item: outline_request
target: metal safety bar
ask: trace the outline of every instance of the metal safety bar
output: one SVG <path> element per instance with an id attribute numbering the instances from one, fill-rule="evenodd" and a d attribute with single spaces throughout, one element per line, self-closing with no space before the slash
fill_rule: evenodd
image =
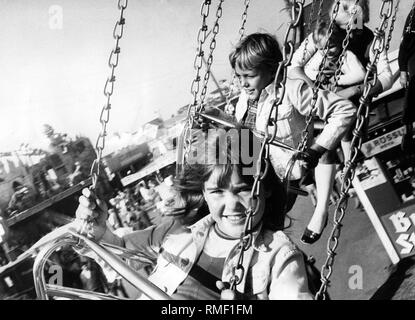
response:
<path id="1" fill-rule="evenodd" d="M 79 249 L 86 249 L 95 254 L 119 274 L 119 275 L 149 298 L 155 300 L 170 300 L 171 298 L 163 291 L 155 285 L 140 275 L 127 265 L 124 261 L 111 251 L 116 249 L 120 255 L 131 257 L 132 253 L 127 250 L 118 247 L 106 248 L 83 236 L 69 229 L 68 232 L 59 235 L 54 239 L 46 243 L 40 251 L 35 260 L 33 270 L 33 274 L 36 292 L 39 299 L 48 300 L 49 294 L 57 295 L 60 291 L 63 297 L 70 293 L 67 292 L 76 293 L 63 287 L 61 291 L 57 286 L 52 286 L 46 283 L 44 269 L 47 262 L 52 253 L 59 248 L 66 246 L 70 246 Z M 105 299 L 112 299 L 111 295 L 107 295 Z M 99 299 L 98 294 L 95 298 Z"/>
<path id="2" fill-rule="evenodd" d="M 225 120 L 219 118 L 211 115 L 208 115 L 200 112 L 195 114 L 202 117 L 206 119 L 220 124 L 228 128 L 237 128 L 237 126 L 235 123 Z M 270 144 L 293 152 L 297 151 L 296 149 L 288 145 L 274 139 L 270 143 Z M 265 136 L 263 132 L 256 130 L 252 130 L 253 134 L 254 133 L 262 138 Z"/>
<path id="3" fill-rule="evenodd" d="M 57 297 L 64 299 L 73 300 L 127 300 L 127 299 L 112 295 L 108 294 L 105 294 L 97 292 L 93 292 L 80 289 L 65 287 L 51 284 L 47 284 L 46 288 L 47 295 Z"/>

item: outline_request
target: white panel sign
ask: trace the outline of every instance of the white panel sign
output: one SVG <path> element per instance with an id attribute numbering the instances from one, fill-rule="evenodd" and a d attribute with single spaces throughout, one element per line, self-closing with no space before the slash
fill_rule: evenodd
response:
<path id="1" fill-rule="evenodd" d="M 390 149 L 401 144 L 402 137 L 405 133 L 405 127 L 401 127 L 376 138 L 366 142 L 362 144 L 362 152 L 366 157 L 370 157 L 389 149 Z"/>

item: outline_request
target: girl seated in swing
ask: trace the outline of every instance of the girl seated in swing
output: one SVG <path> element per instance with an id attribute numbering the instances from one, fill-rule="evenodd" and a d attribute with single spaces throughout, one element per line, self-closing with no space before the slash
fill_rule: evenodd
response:
<path id="1" fill-rule="evenodd" d="M 356 0 L 341 0 L 334 20 L 333 33 L 330 39 L 334 44 L 338 38 L 345 39 L 347 26 L 351 23 L 351 31 L 346 53 L 346 59 L 342 70 L 345 74 L 339 78 L 339 87 L 333 88 L 339 96 L 349 99 L 359 107 L 359 99 L 363 92 L 363 80 L 360 69 L 354 61 L 349 69 L 347 65 L 356 57 L 363 67 L 375 58 L 371 47 L 374 37 L 373 32 L 365 26 L 369 19 L 369 5 L 368 0 L 360 0 L 356 6 Z M 328 207 L 336 172 L 337 155 L 333 152 L 329 152 L 323 155 L 318 165 L 315 169 L 315 176 L 317 192 L 317 204 L 307 229 L 318 235 L 323 231 L 328 214 Z M 305 74 L 305 64 L 319 52 L 320 47 L 310 34 L 307 47 L 304 40 L 293 56 L 288 77 L 306 80 L 309 85 L 314 85 Z M 374 96 L 392 87 L 392 73 L 390 68 L 386 50 L 380 53 L 377 63 L 377 82 L 369 91 L 369 96 Z M 352 129 L 344 134 L 341 144 L 345 163 L 350 160 Z M 320 237 L 312 237 L 308 240 L 304 237 L 305 242 L 312 243 Z M 333 13 L 336 2 L 335 0 L 328 11 Z M 332 71 L 327 71 L 327 75 L 332 75 Z M 354 128 L 354 122 L 351 127 Z"/>
<path id="2" fill-rule="evenodd" d="M 323 86 L 328 89 L 334 83 L 335 77 L 335 73 L 338 67 L 339 58 L 342 51 L 342 43 L 345 36 L 345 32 L 334 24 L 332 33 L 329 39 L 329 25 L 324 21 L 319 21 L 309 38 L 309 42 L 316 46 L 317 50 L 313 55 L 308 57 L 309 60 L 302 61 L 302 66 L 304 69 L 304 74 L 300 73 L 298 76 L 303 78 L 309 85 L 313 87 L 317 77 L 324 54 L 324 49 L 327 41 L 329 41 L 325 64 L 322 71 L 324 75 Z M 363 66 L 353 52 L 349 50 L 345 50 L 343 63 L 342 63 L 337 83 L 338 86 L 344 88 L 363 82 L 366 72 Z M 305 41 L 296 51 L 295 56 L 304 54 Z M 288 71 L 291 73 L 292 68 Z"/>
<path id="3" fill-rule="evenodd" d="M 191 151 L 192 157 L 185 163 L 181 174 L 177 177 L 174 185 L 177 195 L 170 211 L 171 218 L 160 225 L 134 232 L 121 238 L 114 235 L 106 226 L 107 211 L 103 203 L 95 198 L 88 189 L 84 189 L 76 215 L 79 220 L 95 216 L 92 234 L 97 241 L 102 241 L 131 249 L 147 257 L 153 264 L 154 270 L 148 279 L 175 299 L 232 299 L 236 298 L 251 299 L 313 299 L 308 283 L 303 254 L 283 232 L 285 196 L 280 183 L 273 170 L 269 170 L 261 185 L 258 198 L 252 200 L 252 204 L 257 210 L 246 233 L 252 235 L 252 243 L 244 254 L 243 264 L 244 272 L 235 292 L 228 289 L 234 267 L 237 266 L 240 239 L 245 230 L 247 211 L 251 204 L 251 192 L 256 160 L 260 148 L 259 141 L 248 129 L 213 129 L 208 131 L 206 138 L 201 136 L 193 143 Z M 248 157 L 246 150 L 254 150 L 254 157 Z"/>
<path id="4" fill-rule="evenodd" d="M 339 60 L 342 50 L 342 43 L 347 33 L 334 23 L 331 35 L 329 35 L 328 24 L 324 21 L 319 21 L 311 34 L 308 38 L 308 44 L 304 41 L 296 51 L 293 56 L 293 64 L 289 68 L 289 77 L 297 78 L 306 81 L 309 86 L 314 87 L 317 76 L 320 70 L 320 65 L 323 60 L 326 42 L 328 41 L 328 46 L 325 63 L 322 69 L 321 87 L 330 90 L 343 90 L 347 88 L 363 82 L 366 72 L 363 66 L 353 52 L 345 49 L 343 61 L 341 65 Z M 313 230 L 314 234 L 321 234 L 323 228 L 328 215 L 328 208 L 335 178 L 336 170 L 336 163 L 339 163 L 336 150 L 331 150 L 326 153 L 320 158 L 319 162 L 314 171 L 316 188 L 315 210 L 312 217 L 309 222 L 308 229 Z M 350 142 L 351 140 L 348 134 L 347 138 L 343 137 L 341 144 L 344 150 L 345 156 L 345 161 L 347 161 L 350 150 Z M 319 237 L 312 237 L 312 239 L 303 238 L 304 242 L 313 243 Z M 316 49 L 312 52 L 306 50 L 309 46 Z M 336 72 L 340 66 L 340 71 L 336 80 Z M 337 80 L 337 88 L 334 87 Z"/>
<path id="5" fill-rule="evenodd" d="M 343 40 L 346 36 L 346 29 L 351 22 L 351 30 L 347 48 L 347 51 L 352 53 L 359 61 L 361 65 L 365 67 L 374 57 L 374 52 L 370 49 L 374 38 L 374 34 L 365 24 L 369 22 L 369 0 L 360 0 L 358 4 L 353 0 L 340 0 L 338 11 L 335 16 L 333 28 L 333 39 L 340 37 Z M 304 66 L 316 53 L 319 49 L 318 42 L 313 41 L 313 35 L 309 35 L 307 47 L 305 39 L 293 55 L 290 68 L 289 76 L 293 78 L 305 78 Z M 386 50 L 380 52 L 377 64 L 377 70 L 378 80 L 374 86 L 370 90 L 369 95 L 375 96 L 391 88 L 393 82 L 393 78 Z M 336 92 L 341 96 L 350 99 L 359 98 L 363 92 L 363 87 L 361 83 L 356 82 L 352 85 L 348 84 Z M 333 14 L 336 2 L 335 0 L 328 11 Z M 351 68 L 352 72 L 356 72 L 355 68 Z"/>

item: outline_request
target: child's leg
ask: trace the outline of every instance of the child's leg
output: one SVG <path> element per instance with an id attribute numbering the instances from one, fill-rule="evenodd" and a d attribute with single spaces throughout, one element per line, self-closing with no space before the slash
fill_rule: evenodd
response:
<path id="1" fill-rule="evenodd" d="M 341 141 L 341 148 L 343 152 L 344 160 L 344 164 L 345 164 L 350 160 L 351 144 L 353 137 L 353 130 L 355 127 L 355 122 L 353 122 L 353 123 L 350 127 L 346 132 Z"/>
<path id="2" fill-rule="evenodd" d="M 317 193 L 317 203 L 312 217 L 309 223 L 307 228 L 312 231 L 316 233 L 321 233 L 324 227 L 327 217 L 330 198 L 333 187 L 336 170 L 336 164 L 319 163 L 315 169 L 315 177 Z"/>
<path id="3" fill-rule="evenodd" d="M 342 140 L 341 143 L 341 147 L 343 152 L 344 158 L 344 163 L 345 163 L 350 160 L 351 144 L 351 140 Z"/>
<path id="4" fill-rule="evenodd" d="M 317 194 L 315 184 L 314 173 L 314 169 L 311 173 L 311 171 L 306 173 L 306 174 L 302 180 L 302 182 L 301 182 L 304 188 L 308 193 L 311 199 L 312 203 L 314 207 L 317 205 Z"/>

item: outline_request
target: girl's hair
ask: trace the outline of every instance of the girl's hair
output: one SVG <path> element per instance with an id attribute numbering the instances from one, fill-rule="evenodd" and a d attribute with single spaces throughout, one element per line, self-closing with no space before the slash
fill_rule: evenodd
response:
<path id="1" fill-rule="evenodd" d="M 208 209 L 203 196 L 204 184 L 209 178 L 214 170 L 220 170 L 219 177 L 217 182 L 219 186 L 225 186 L 231 177 L 233 171 L 237 170 L 244 182 L 251 186 L 253 185 L 254 179 L 252 172 L 256 172 L 256 162 L 258 158 L 261 143 L 252 133 L 249 129 L 242 128 L 228 130 L 222 129 L 214 129 L 208 131 L 206 139 L 197 142 L 196 147 L 200 154 L 190 163 L 185 164 L 181 173 L 176 177 L 174 186 L 181 196 L 186 204 L 186 207 L 181 217 L 182 223 L 189 224 L 194 222 L 208 213 Z M 262 192 L 269 192 L 269 197 L 264 197 L 265 201 L 265 209 L 263 219 L 264 224 L 268 229 L 275 230 L 282 229 L 284 221 L 284 209 L 286 201 L 286 196 L 283 190 L 282 184 L 270 165 L 266 176 L 262 181 L 263 187 Z M 195 208 L 198 210 L 197 215 L 187 216 L 189 212 L 195 212 Z M 206 152 L 199 152 L 202 148 Z"/>
<path id="2" fill-rule="evenodd" d="M 370 19 L 369 4 L 369 0 L 359 0 L 358 4 L 362 9 L 362 22 L 364 23 L 368 23 Z M 340 10 L 350 13 L 351 13 L 351 9 L 353 6 L 355 2 L 355 0 L 341 0 L 340 6 Z M 336 1 L 333 1 L 333 3 L 329 11 L 329 12 L 333 12 L 334 4 L 335 6 Z"/>
<path id="3" fill-rule="evenodd" d="M 254 33 L 247 36 L 239 42 L 229 56 L 230 63 L 233 69 L 237 66 L 244 70 L 256 70 L 269 71 L 273 74 L 275 74 L 277 70 L 280 61 L 282 61 L 282 54 L 277 41 L 275 37 L 266 33 Z"/>

